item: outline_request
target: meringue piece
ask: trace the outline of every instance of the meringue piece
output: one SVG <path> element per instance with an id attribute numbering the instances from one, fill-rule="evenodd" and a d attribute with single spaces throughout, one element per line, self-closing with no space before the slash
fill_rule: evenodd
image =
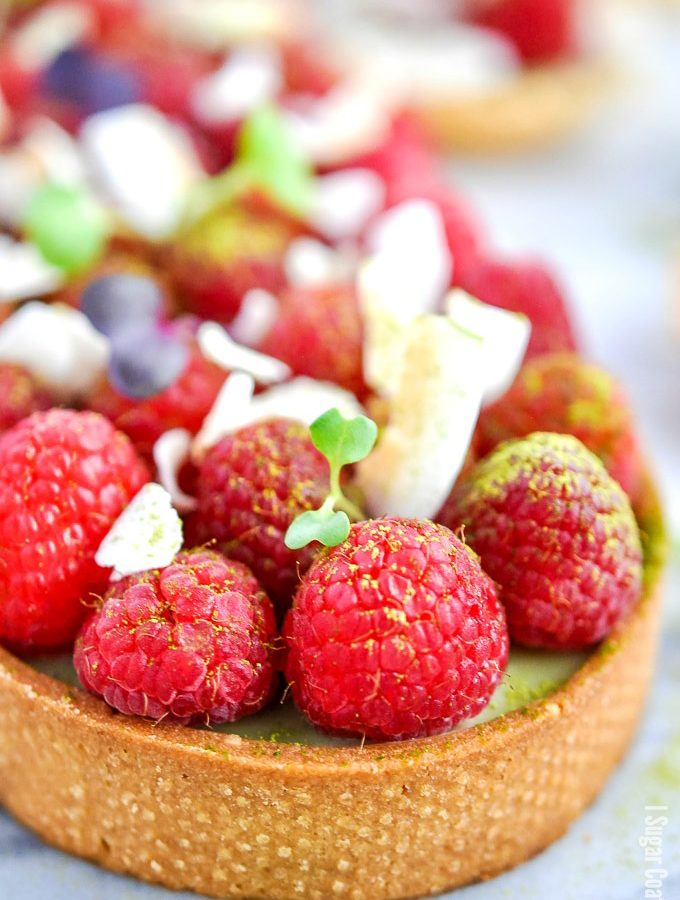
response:
<path id="1" fill-rule="evenodd" d="M 290 368 L 284 362 L 240 344 L 233 340 L 225 328 L 215 322 L 204 322 L 199 327 L 196 335 L 198 345 L 204 357 L 227 370 L 244 372 L 250 375 L 259 383 L 270 384 L 286 380 L 292 373 Z"/>
<path id="2" fill-rule="evenodd" d="M 239 49 L 230 54 L 221 67 L 201 80 L 195 87 L 191 101 L 194 114 L 203 124 L 212 125 L 233 122 L 243 118 L 254 108 L 276 97 L 282 87 L 281 60 L 279 52 L 273 47 L 262 46 Z"/>
<path id="3" fill-rule="evenodd" d="M 191 142 L 185 132 L 152 107 L 141 104 L 133 104 L 97 113 L 87 119 L 81 130 L 81 139 L 85 154 L 102 188 L 125 221 L 133 228 L 152 240 L 164 238 L 174 231 L 180 220 L 188 192 L 204 175 Z"/>
<path id="4" fill-rule="evenodd" d="M 296 140 L 309 160 L 316 165 L 335 165 L 375 147 L 388 137 L 391 125 L 390 110 L 391 105 L 384 91 L 364 84 L 347 82 L 336 87 L 323 96 L 310 101 L 305 109 L 293 109 L 285 111 L 285 117 Z"/>
<path id="5" fill-rule="evenodd" d="M 153 456 L 160 484 L 171 496 L 174 507 L 181 513 L 188 513 L 196 509 L 196 499 L 183 491 L 179 485 L 178 478 L 182 467 L 190 458 L 192 439 L 191 433 L 185 429 L 175 428 L 165 432 L 155 443 L 153 449 Z"/>
<path id="6" fill-rule="evenodd" d="M 229 326 L 231 335 L 238 343 L 248 346 L 256 346 L 269 331 L 276 320 L 279 310 L 279 302 L 275 296 L 268 291 L 260 288 L 255 288 L 248 291 L 244 296 L 238 313 Z"/>
<path id="7" fill-rule="evenodd" d="M 248 422 L 248 417 L 255 386 L 255 382 L 251 375 L 241 372 L 235 372 L 228 377 L 219 392 L 210 411 L 204 420 L 201 429 L 192 442 L 191 455 L 194 462 L 199 462 L 207 451 L 214 446 L 225 436 Z"/>
<path id="8" fill-rule="evenodd" d="M 253 396 L 254 382 L 251 377 L 242 373 L 235 373 L 227 379 L 192 446 L 192 457 L 197 460 L 223 437 L 252 423 L 272 418 L 290 418 L 308 425 L 329 409 L 336 407 L 347 419 L 362 413 L 362 407 L 353 394 L 333 384 L 305 377 L 299 377 Z"/>
<path id="9" fill-rule="evenodd" d="M 399 385 L 391 407 L 390 422 L 383 432 L 375 451 L 358 466 L 358 478 L 371 515 L 433 518 L 445 501 L 464 462 L 478 415 L 485 385 L 483 337 L 458 326 L 446 317 L 426 315 L 412 323 Z"/>
<path id="10" fill-rule="evenodd" d="M 451 279 L 452 262 L 446 239 L 441 214 L 435 205 L 426 200 L 413 200 L 398 205 L 378 218 L 369 232 L 367 241 L 374 254 L 360 269 L 358 279 L 360 305 L 365 325 L 364 354 L 364 369 L 367 382 L 383 396 L 390 396 L 399 383 L 402 363 L 411 325 L 417 316 L 436 310 Z"/>
<path id="11" fill-rule="evenodd" d="M 61 303 L 48 305 L 34 300 L 20 308 L 0 326 L 0 360 L 23 365 L 38 378 L 50 386 L 58 399 L 63 402 L 70 402 L 88 392 L 105 371 L 109 357 L 109 344 L 106 338 L 98 332 L 81 312 Z"/>
<path id="12" fill-rule="evenodd" d="M 383 206 L 385 197 L 385 184 L 377 174 L 369 169 L 353 168 L 318 177 L 315 183 L 315 188 L 310 217 L 310 222 L 318 232 L 333 241 L 356 237 Z"/>
<path id="13" fill-rule="evenodd" d="M 284 259 L 284 272 L 290 285 L 304 288 L 332 284 L 345 281 L 352 276 L 353 262 L 349 255 L 309 237 L 300 237 L 290 243 Z"/>
<path id="14" fill-rule="evenodd" d="M 148 483 L 139 492 L 114 523 L 95 554 L 95 560 L 98 566 L 113 569 L 111 580 L 116 581 L 126 576 L 154 569 L 161 569 L 171 564 L 183 543 L 182 521 L 173 506 L 171 495 L 158 483 Z"/>
<path id="15" fill-rule="evenodd" d="M 83 2 L 68 2 L 61 2 L 46 4 L 31 14 L 13 33 L 11 43 L 13 56 L 20 66 L 29 71 L 35 71 L 45 67 L 64 51 L 78 44 L 91 35 L 95 28 L 94 12 Z"/>
<path id="16" fill-rule="evenodd" d="M 460 289 L 455 289 L 449 293 L 445 299 L 445 310 L 448 317 L 460 327 L 483 335 L 484 370 L 486 381 L 484 397 L 485 401 L 492 401 L 502 395 L 511 385 L 522 364 L 530 336 L 531 326 L 529 319 L 523 315 L 498 308 L 482 302 Z"/>
<path id="17" fill-rule="evenodd" d="M 0 234 L 0 303 L 19 301 L 49 293 L 57 289 L 63 284 L 64 276 L 62 271 L 46 262 L 36 247 L 30 243 L 15 241 L 7 235 Z"/>

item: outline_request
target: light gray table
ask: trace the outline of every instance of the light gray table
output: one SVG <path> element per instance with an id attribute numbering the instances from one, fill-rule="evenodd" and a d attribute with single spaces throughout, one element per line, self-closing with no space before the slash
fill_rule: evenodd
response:
<path id="1" fill-rule="evenodd" d="M 545 256 L 551 260 L 572 295 L 584 341 L 591 355 L 619 375 L 628 387 L 639 413 L 641 425 L 658 466 L 675 535 L 680 533 L 680 338 L 672 335 L 670 310 L 672 241 L 680 241 L 680 117 L 680 24 L 668 14 L 661 14 L 639 30 L 635 53 L 638 77 L 630 89 L 588 133 L 553 153 L 499 163 L 461 161 L 452 165 L 452 175 L 488 224 L 492 241 L 504 251 Z M 632 900 L 644 897 L 646 863 L 641 845 L 648 805 L 668 807 L 663 837 L 666 900 L 680 896 L 680 552 L 676 549 L 676 559 L 668 584 L 665 626 L 658 673 L 644 721 L 631 752 L 594 806 L 576 823 L 568 835 L 536 859 L 494 881 L 456 892 L 456 900 L 520 900 L 558 897 L 562 900 Z M 47 847 L 0 812 L 0 897 L 16 900 L 167 900 L 177 895 L 99 870 Z"/>

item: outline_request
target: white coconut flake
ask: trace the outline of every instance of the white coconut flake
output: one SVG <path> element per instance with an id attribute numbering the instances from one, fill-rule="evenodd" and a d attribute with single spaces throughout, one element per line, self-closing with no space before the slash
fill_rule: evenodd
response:
<path id="1" fill-rule="evenodd" d="M 24 305 L 0 326 L 0 361 L 22 364 L 50 387 L 61 402 L 70 402 L 88 392 L 105 371 L 109 357 L 109 341 L 95 329 L 81 312 L 61 303 L 47 304 L 35 301 Z"/>
<path id="2" fill-rule="evenodd" d="M 253 377 L 243 372 L 235 372 L 228 377 L 219 392 L 210 411 L 203 422 L 201 429 L 194 439 L 191 448 L 192 459 L 199 462 L 207 450 L 214 446 L 225 436 L 248 422 L 248 417 L 255 386 Z"/>
<path id="3" fill-rule="evenodd" d="M 318 177 L 315 182 L 314 193 L 310 217 L 310 222 L 317 231 L 332 241 L 357 237 L 367 224 L 383 207 L 385 196 L 385 183 L 374 171 L 360 168 L 352 168 Z"/>
<path id="4" fill-rule="evenodd" d="M 352 276 L 355 265 L 354 255 L 350 252 L 346 252 L 341 248 L 330 247 L 312 238 L 300 237 L 290 243 L 284 259 L 284 272 L 289 283 L 294 286 L 304 288 L 327 285 L 345 281 Z"/>
<path id="5" fill-rule="evenodd" d="M 485 384 L 483 338 L 460 328 L 446 317 L 429 315 L 417 319 L 412 325 L 398 389 L 391 406 L 391 417 L 373 453 L 358 466 L 358 477 L 371 514 L 432 518 L 444 503 L 464 462 L 478 415 Z"/>
<path id="6" fill-rule="evenodd" d="M 95 561 L 101 568 L 113 568 L 111 580 L 119 580 L 123 577 L 153 569 L 163 568 L 171 564 L 183 543 L 182 521 L 172 504 L 172 497 L 160 484 L 150 483 L 144 486 L 119 517 L 97 550 Z"/>
<path id="7" fill-rule="evenodd" d="M 280 42 L 300 36 L 303 26 L 302 14 L 305 10 L 298 10 L 298 5 L 290 0 L 199 0 L 164 0 L 160 3 L 152 1 L 151 11 L 156 21 L 172 36 L 206 49 L 217 50 L 236 45 L 267 41 Z"/>
<path id="8" fill-rule="evenodd" d="M 204 357 L 229 371 L 238 371 L 248 373 L 259 383 L 270 384 L 286 380 L 292 374 L 290 368 L 282 361 L 235 342 L 223 326 L 215 322 L 203 322 L 197 332 L 197 342 Z"/>
<path id="9" fill-rule="evenodd" d="M 400 382 L 403 359 L 412 323 L 417 316 L 432 312 L 438 308 L 451 277 L 452 262 L 445 236 L 441 214 L 435 205 L 426 200 L 414 200 L 399 205 L 380 216 L 369 233 L 368 243 L 374 255 L 359 270 L 358 281 L 360 305 L 365 325 L 363 356 L 365 377 L 368 383 L 383 396 L 391 396 Z"/>
<path id="10" fill-rule="evenodd" d="M 450 292 L 445 299 L 445 310 L 450 319 L 462 328 L 483 335 L 484 371 L 486 380 L 485 391 L 485 401 L 491 401 L 502 395 L 512 383 L 522 363 L 530 337 L 531 327 L 529 319 L 524 315 L 500 309 L 480 301 L 461 289 L 457 289 Z"/>
<path id="11" fill-rule="evenodd" d="M 252 423 L 272 418 L 290 418 L 308 425 L 329 409 L 336 407 L 347 417 L 351 418 L 362 412 L 362 407 L 353 394 L 333 384 L 305 377 L 296 378 L 284 384 L 274 386 L 259 394 L 253 396 L 254 384 L 253 379 L 243 373 L 236 373 L 227 379 L 192 446 L 192 457 L 198 459 L 223 437 Z"/>
<path id="12" fill-rule="evenodd" d="M 203 178 L 204 174 L 188 135 L 178 126 L 174 125 L 156 109 L 142 104 L 133 104 L 98 113 L 87 119 L 81 130 L 81 139 L 86 157 L 99 184 L 121 216 L 132 228 L 152 239 L 163 239 L 175 229 L 181 216 L 189 189 Z"/>
<path id="13" fill-rule="evenodd" d="M 94 13 L 84 2 L 58 2 L 44 5 L 31 14 L 13 33 L 11 41 L 13 56 L 22 68 L 32 71 L 45 67 L 62 52 L 80 43 L 93 32 L 95 26 Z"/>
<path id="14" fill-rule="evenodd" d="M 61 184 L 79 186 L 87 183 L 87 169 L 80 145 L 68 132 L 52 120 L 44 116 L 37 116 L 31 120 L 21 144 L 23 150 L 37 162 L 44 180 Z"/>
<path id="15" fill-rule="evenodd" d="M 46 262 L 36 247 L 32 243 L 15 241 L 8 236 L 0 234 L 0 304 L 33 298 L 49 293 L 57 289 L 63 284 L 64 278 L 62 271 Z"/>
<path id="16" fill-rule="evenodd" d="M 279 300 L 268 291 L 260 288 L 255 288 L 248 291 L 244 296 L 238 313 L 229 326 L 231 335 L 238 343 L 248 346 L 256 346 L 270 330 L 277 318 L 279 311 Z"/>
<path id="17" fill-rule="evenodd" d="M 191 105 L 198 120 L 208 125 L 232 122 L 243 118 L 256 107 L 276 97 L 282 87 L 281 57 L 277 49 L 272 46 L 239 48 L 229 55 L 222 66 L 199 81 L 192 94 Z"/>
<path id="18" fill-rule="evenodd" d="M 190 458 L 192 442 L 192 436 L 190 432 L 181 428 L 167 430 L 156 442 L 153 448 L 153 456 L 157 471 L 158 478 L 163 488 L 170 494 L 174 507 L 181 513 L 188 513 L 196 509 L 196 499 L 183 491 L 179 485 L 179 474 L 183 466 Z"/>
<path id="19" fill-rule="evenodd" d="M 387 138 L 391 126 L 390 103 L 385 91 L 359 83 L 346 82 L 337 86 L 323 96 L 309 101 L 304 108 L 286 110 L 284 115 L 295 140 L 310 161 L 318 165 L 334 165 L 375 147 Z"/>

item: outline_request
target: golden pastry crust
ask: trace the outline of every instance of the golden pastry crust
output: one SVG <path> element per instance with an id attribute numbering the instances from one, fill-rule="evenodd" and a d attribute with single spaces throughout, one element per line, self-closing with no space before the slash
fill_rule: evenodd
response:
<path id="1" fill-rule="evenodd" d="M 543 146 L 559 140 L 585 123 L 595 110 L 613 79 L 609 65 L 601 61 L 580 61 L 542 66 L 526 70 L 486 96 L 454 97 L 433 97 L 420 103 L 414 111 L 434 140 L 445 150 L 475 153 L 515 152 Z"/>
<path id="2" fill-rule="evenodd" d="M 521 710 L 470 729 L 433 738 L 358 748 L 285 745 L 125 718 L 110 711 L 103 702 L 41 674 L 0 649 L 0 799 L 16 817 L 54 845 L 112 869 L 179 889 L 186 888 L 217 897 L 378 900 L 430 895 L 501 872 L 536 854 L 559 836 L 596 795 L 627 748 L 643 706 L 653 666 L 660 607 L 660 575 L 665 539 L 652 486 L 645 494 L 649 508 L 640 516 L 649 547 L 645 598 L 585 665 L 558 692 Z"/>

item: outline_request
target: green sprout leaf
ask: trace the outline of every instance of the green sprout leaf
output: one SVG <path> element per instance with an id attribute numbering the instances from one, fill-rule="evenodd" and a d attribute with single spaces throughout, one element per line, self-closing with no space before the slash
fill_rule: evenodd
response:
<path id="1" fill-rule="evenodd" d="M 330 491 L 320 509 L 304 512 L 292 522 L 286 533 L 285 544 L 290 549 L 299 549 L 315 541 L 329 547 L 338 545 L 348 537 L 351 519 L 358 520 L 364 517 L 362 511 L 345 496 L 340 485 L 340 476 L 343 466 L 358 462 L 366 457 L 372 450 L 377 437 L 377 426 L 372 420 L 362 415 L 349 419 L 343 417 L 339 410 L 333 407 L 314 421 L 310 427 L 311 438 L 315 446 L 328 460 L 330 472 Z"/>
<path id="2" fill-rule="evenodd" d="M 267 194 L 285 210 L 295 216 L 305 216 L 311 203 L 313 187 L 313 171 L 305 156 L 297 146 L 279 111 L 273 105 L 264 105 L 255 109 L 242 125 L 237 138 L 236 158 L 232 165 L 216 176 L 200 183 L 190 194 L 185 213 L 186 222 L 193 222 L 220 206 L 228 204 L 253 188 L 258 188 Z"/>
<path id="3" fill-rule="evenodd" d="M 327 511 L 322 509 L 305 511 L 295 519 L 287 531 L 285 540 L 287 548 L 295 550 L 302 548 L 315 540 L 328 547 L 336 546 L 347 538 L 350 528 L 350 519 L 344 511 Z"/>

